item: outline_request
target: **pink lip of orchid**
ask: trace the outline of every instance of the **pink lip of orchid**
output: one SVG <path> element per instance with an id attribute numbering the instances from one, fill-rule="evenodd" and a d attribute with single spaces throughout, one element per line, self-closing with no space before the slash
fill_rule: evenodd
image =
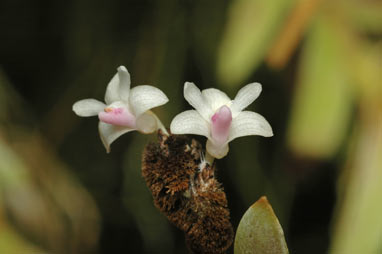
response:
<path id="1" fill-rule="evenodd" d="M 108 107 L 104 109 L 104 111 L 99 112 L 98 116 L 100 120 L 101 121 L 105 123 L 114 125 L 119 126 L 124 126 L 132 128 L 136 128 L 136 117 L 131 113 L 123 108 L 116 108 Z"/>
<path id="2" fill-rule="evenodd" d="M 217 144 L 223 144 L 228 140 L 230 127 L 232 122 L 232 113 L 229 107 L 225 105 L 223 105 L 211 118 L 211 135 L 213 139 L 214 140 L 215 140 Z"/>
<path id="3" fill-rule="evenodd" d="M 136 86 L 130 90 L 130 74 L 124 66 L 120 66 L 117 72 L 109 83 L 106 90 L 105 99 L 106 104 L 94 99 L 86 99 L 76 102 L 73 106 L 73 111 L 79 116 L 86 117 L 99 115 L 99 131 L 101 139 L 108 153 L 109 152 L 111 143 L 115 141 L 120 136 L 130 131 L 137 130 L 143 133 L 151 133 L 159 128 L 163 129 L 163 125 L 150 109 L 164 104 L 168 102 L 167 96 L 159 89 L 148 85 Z"/>
<path id="4" fill-rule="evenodd" d="M 243 110 L 253 102 L 261 94 L 261 85 L 258 83 L 251 83 L 241 88 L 233 101 L 223 92 L 217 89 L 212 88 L 201 91 L 192 83 L 186 82 L 184 86 L 184 97 L 195 110 L 188 110 L 177 115 L 172 121 L 170 128 L 173 134 L 191 134 L 202 135 L 208 138 L 206 146 L 207 154 L 215 158 L 221 158 L 227 155 L 229 149 L 228 143 L 234 139 L 239 137 L 251 135 L 258 135 L 266 137 L 273 136 L 272 128 L 265 118 L 257 113 Z"/>

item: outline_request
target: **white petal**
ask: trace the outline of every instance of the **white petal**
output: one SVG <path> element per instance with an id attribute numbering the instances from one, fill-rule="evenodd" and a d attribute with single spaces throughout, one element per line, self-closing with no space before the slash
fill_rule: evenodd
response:
<path id="1" fill-rule="evenodd" d="M 120 100 L 119 91 L 119 77 L 118 73 L 116 74 L 115 74 L 109 83 L 106 90 L 105 97 L 105 101 L 107 105 L 114 103 L 112 102 L 118 101 Z"/>
<path id="2" fill-rule="evenodd" d="M 140 117 L 137 118 L 136 123 L 137 129 L 141 132 L 145 134 L 147 134 L 152 133 L 158 129 L 157 119 L 151 114 L 147 113 L 145 113 L 140 116 Z"/>
<path id="3" fill-rule="evenodd" d="M 172 121 L 170 127 L 171 133 L 176 134 L 193 134 L 205 136 L 208 138 L 210 133 L 209 126 L 208 122 L 196 111 L 194 110 L 188 110 L 177 115 Z"/>
<path id="4" fill-rule="evenodd" d="M 111 143 L 115 141 L 117 138 L 126 133 L 135 130 L 127 127 L 113 125 L 101 122 L 99 122 L 99 131 L 101 139 L 106 149 L 107 153 L 111 152 L 110 151 L 110 147 Z"/>
<path id="5" fill-rule="evenodd" d="M 209 88 L 202 91 L 202 94 L 204 99 L 211 108 L 213 112 L 214 112 L 224 105 L 228 105 L 230 103 L 231 99 L 223 92 L 217 89 L 213 88 Z"/>
<path id="6" fill-rule="evenodd" d="M 79 116 L 86 117 L 98 115 L 99 112 L 103 111 L 106 106 L 105 104 L 97 100 L 93 99 L 84 99 L 74 103 L 74 105 L 72 107 L 73 111 Z"/>
<path id="7" fill-rule="evenodd" d="M 261 84 L 257 83 L 252 83 L 247 85 L 240 89 L 235 98 L 231 107 L 231 109 L 233 113 L 233 117 L 234 117 L 252 103 L 260 94 L 262 90 L 262 88 Z"/>
<path id="8" fill-rule="evenodd" d="M 118 70 L 119 84 L 119 95 L 122 100 L 127 102 L 129 99 L 130 85 L 131 81 L 130 79 L 130 75 L 126 68 L 124 66 L 120 66 L 117 70 Z"/>
<path id="9" fill-rule="evenodd" d="M 166 95 L 159 89 L 155 87 L 147 85 L 141 85 L 143 86 L 138 86 L 131 89 L 130 94 L 129 102 L 132 110 L 136 116 L 137 117 L 148 110 L 152 109 L 153 108 L 164 104 L 168 102 L 168 99 Z"/>
<path id="10" fill-rule="evenodd" d="M 233 120 L 231 126 L 229 137 L 229 141 L 242 136 L 254 135 L 258 135 L 262 136 L 267 137 L 273 136 L 273 132 L 270 125 L 264 117 L 257 113 L 249 111 L 241 111 Z"/>
<path id="11" fill-rule="evenodd" d="M 223 145 L 216 145 L 209 139 L 208 138 L 206 145 L 206 149 L 209 154 L 218 159 L 220 159 L 227 155 L 229 148 L 228 143 L 226 143 Z"/>
<path id="12" fill-rule="evenodd" d="M 105 102 L 108 104 L 121 100 L 127 102 L 129 97 L 130 87 L 130 75 L 126 68 L 124 66 L 120 66 L 119 68 L 118 66 L 117 72 L 113 77 L 109 83 L 106 90 L 105 97 Z"/>
<path id="13" fill-rule="evenodd" d="M 185 98 L 191 106 L 193 106 L 196 110 L 205 120 L 210 121 L 210 117 L 212 116 L 213 112 L 210 106 L 204 99 L 200 91 L 201 90 L 197 88 L 194 83 L 189 82 L 185 82 L 184 89 L 184 96 Z"/>

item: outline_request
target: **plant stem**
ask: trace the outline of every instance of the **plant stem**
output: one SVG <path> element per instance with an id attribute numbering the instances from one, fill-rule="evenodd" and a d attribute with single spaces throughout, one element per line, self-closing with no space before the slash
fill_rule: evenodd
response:
<path id="1" fill-rule="evenodd" d="M 208 164 L 212 166 L 213 162 L 214 162 L 215 157 L 213 157 L 210 153 L 209 155 L 208 151 L 206 151 L 205 158 L 205 159 Z"/>

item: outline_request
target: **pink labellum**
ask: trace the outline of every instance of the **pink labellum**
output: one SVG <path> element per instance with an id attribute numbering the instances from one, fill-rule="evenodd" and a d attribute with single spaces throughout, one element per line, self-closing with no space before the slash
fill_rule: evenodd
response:
<path id="1" fill-rule="evenodd" d="M 230 127 L 232 122 L 232 113 L 229 107 L 224 105 L 220 108 L 217 111 L 211 118 L 212 127 L 211 128 L 211 133 L 213 140 L 215 144 L 223 145 L 228 139 Z"/>
<path id="2" fill-rule="evenodd" d="M 135 128 L 136 124 L 136 117 L 127 110 L 128 109 L 122 108 L 117 108 L 107 107 L 97 115 L 102 122 L 106 123 L 119 126 L 126 126 L 131 128 Z"/>

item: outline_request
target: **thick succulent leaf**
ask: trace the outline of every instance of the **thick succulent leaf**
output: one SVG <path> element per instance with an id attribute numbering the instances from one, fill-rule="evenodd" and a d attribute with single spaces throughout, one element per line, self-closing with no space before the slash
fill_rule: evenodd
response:
<path id="1" fill-rule="evenodd" d="M 340 38 L 340 27 L 333 25 L 333 21 L 320 17 L 313 25 L 309 34 L 304 48 L 302 54 L 298 76 L 298 82 L 292 107 L 288 133 L 288 144 L 292 151 L 301 156 L 305 156 L 318 159 L 331 157 L 337 150 L 340 146 L 346 133 L 352 107 L 352 89 L 348 71 L 344 60 L 346 56 L 343 45 Z"/>
<path id="2" fill-rule="evenodd" d="M 289 253 L 281 226 L 273 210 L 266 197 L 264 195 L 248 209 L 240 221 L 236 234 L 234 246 L 234 254 L 273 254 L 275 253 L 280 254 L 285 254 Z"/>
<path id="3" fill-rule="evenodd" d="M 217 73 L 219 81 L 224 85 L 229 86 L 233 84 L 241 84 L 261 62 L 276 35 L 277 35 L 289 10 L 291 4 L 295 0 L 275 0 L 271 1 L 255 0 L 248 1 L 246 0 L 237 0 L 232 2 L 232 4 L 229 9 L 227 24 L 222 39 L 218 54 Z"/>

